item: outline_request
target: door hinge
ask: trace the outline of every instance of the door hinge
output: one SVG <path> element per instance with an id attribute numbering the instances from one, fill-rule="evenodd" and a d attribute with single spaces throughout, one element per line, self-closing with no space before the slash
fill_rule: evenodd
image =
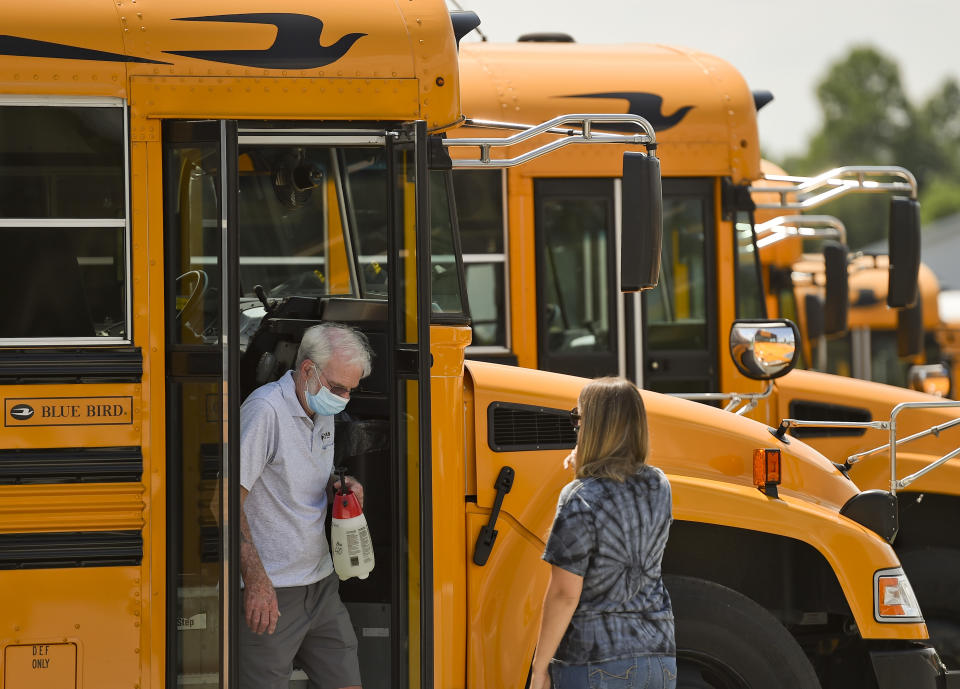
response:
<path id="1" fill-rule="evenodd" d="M 395 351 L 395 358 L 394 360 L 396 372 L 402 375 L 412 375 L 416 376 L 420 373 L 419 358 L 420 354 L 419 349 L 405 349 L 397 348 Z"/>
<path id="2" fill-rule="evenodd" d="M 485 565 L 490 554 L 498 533 L 494 527 L 498 518 L 504 497 L 511 489 L 515 474 L 514 470 L 508 466 L 503 466 L 500 471 L 494 486 L 496 495 L 487 525 L 483 526 L 478 536 L 473 557 L 474 563 L 479 566 Z"/>
<path id="3" fill-rule="evenodd" d="M 443 144 L 444 136 L 435 134 L 429 136 L 428 143 L 428 151 L 429 155 L 428 160 L 428 166 L 430 170 L 452 170 L 452 160 L 447 149 Z"/>

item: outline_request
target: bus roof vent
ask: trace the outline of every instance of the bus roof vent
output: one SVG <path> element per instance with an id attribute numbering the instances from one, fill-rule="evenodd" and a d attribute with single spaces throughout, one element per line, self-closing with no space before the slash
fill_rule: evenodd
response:
<path id="1" fill-rule="evenodd" d="M 500 402 L 492 402 L 488 408 L 488 443 L 491 449 L 498 452 L 510 452 L 555 449 L 572 449 L 576 444 L 577 435 L 571 423 L 569 411 L 528 405 Z"/>
<path id="2" fill-rule="evenodd" d="M 571 35 L 561 32 L 536 32 L 521 35 L 518 39 L 518 42 L 533 42 L 556 43 L 574 43 L 575 41 Z"/>

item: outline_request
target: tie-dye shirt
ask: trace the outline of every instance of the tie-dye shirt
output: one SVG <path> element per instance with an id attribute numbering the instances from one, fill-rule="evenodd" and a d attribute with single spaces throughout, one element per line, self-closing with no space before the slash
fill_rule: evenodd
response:
<path id="1" fill-rule="evenodd" d="M 623 483 L 607 478 L 576 479 L 564 487 L 543 557 L 548 562 L 584 578 L 580 601 L 555 655 L 557 661 L 574 664 L 620 659 L 640 655 L 675 655 L 674 622 L 669 595 L 662 581 L 661 562 L 672 520 L 670 484 L 661 470 L 646 465 Z"/>

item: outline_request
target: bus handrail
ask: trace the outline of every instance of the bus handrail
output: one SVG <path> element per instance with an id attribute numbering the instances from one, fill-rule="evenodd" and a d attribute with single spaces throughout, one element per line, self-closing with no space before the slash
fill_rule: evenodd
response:
<path id="1" fill-rule="evenodd" d="M 531 125 L 483 120 L 467 119 L 464 124 L 468 126 L 514 130 L 520 130 L 516 134 L 505 137 L 446 138 L 442 141 L 446 148 L 479 147 L 481 156 L 477 159 L 453 159 L 453 168 L 507 168 L 522 164 L 570 144 L 583 143 L 603 143 L 644 145 L 649 153 L 656 149 L 656 136 L 653 126 L 642 116 L 631 114 L 597 113 L 560 115 L 538 125 Z M 553 140 L 513 158 L 495 159 L 491 157 L 491 149 L 509 147 L 546 134 L 558 134 L 565 137 Z M 605 123 L 632 124 L 642 131 L 634 134 L 595 133 L 592 127 Z M 572 125 L 578 126 L 566 128 L 562 125 Z"/>
<path id="2" fill-rule="evenodd" d="M 899 440 L 896 436 L 897 417 L 906 409 L 960 407 L 960 401 L 947 400 L 934 402 L 906 402 L 896 405 L 891 412 L 890 419 L 885 421 L 844 422 L 834 421 L 814 421 L 791 419 L 783 419 L 773 435 L 782 441 L 788 428 L 809 427 L 834 428 L 863 428 L 889 431 L 889 439 L 887 443 L 849 456 L 844 464 L 847 468 L 867 457 L 883 452 L 888 450 L 890 457 L 890 493 L 894 494 L 951 459 L 960 456 L 960 446 L 914 473 L 901 479 L 896 478 L 896 457 L 897 447 L 930 435 L 939 437 L 939 433 L 960 424 L 960 418 L 932 426 L 924 430 Z"/>
<path id="3" fill-rule="evenodd" d="M 756 224 L 755 229 L 759 249 L 759 241 L 766 239 L 763 246 L 776 243 L 789 236 L 798 236 L 806 238 L 835 238 L 846 246 L 846 228 L 842 221 L 831 215 L 786 215 L 776 217 L 769 221 Z"/>
<path id="4" fill-rule="evenodd" d="M 776 203 L 757 203 L 755 208 L 777 210 L 803 210 L 819 206 L 828 201 L 854 191 L 873 193 L 897 192 L 909 193 L 911 199 L 916 199 L 918 188 L 915 176 L 908 169 L 898 166 L 842 166 L 813 177 L 765 174 L 761 179 L 768 181 L 785 182 L 791 185 L 786 187 L 752 186 L 748 187 L 749 192 L 777 194 L 780 200 Z M 898 177 L 905 181 L 897 182 L 883 182 L 866 179 L 870 177 Z M 787 196 L 796 195 L 799 200 L 789 201 Z"/>
<path id="5" fill-rule="evenodd" d="M 925 430 L 896 441 L 896 446 L 901 446 L 912 441 L 931 435 L 939 438 L 939 433 L 952 427 L 960 425 L 960 417 L 951 421 L 941 424 L 933 426 Z M 885 443 L 880 446 L 851 455 L 847 458 L 847 463 L 851 465 L 863 460 L 868 457 L 889 450 L 889 443 Z"/>

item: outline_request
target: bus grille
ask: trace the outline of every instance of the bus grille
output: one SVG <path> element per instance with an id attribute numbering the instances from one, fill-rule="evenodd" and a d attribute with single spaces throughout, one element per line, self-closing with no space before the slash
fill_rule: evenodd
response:
<path id="1" fill-rule="evenodd" d="M 550 408 L 501 402 L 494 402 L 488 406 L 488 443 L 491 449 L 498 452 L 510 452 L 555 449 L 572 449 L 576 444 L 577 435 L 572 426 L 569 411 Z"/>

